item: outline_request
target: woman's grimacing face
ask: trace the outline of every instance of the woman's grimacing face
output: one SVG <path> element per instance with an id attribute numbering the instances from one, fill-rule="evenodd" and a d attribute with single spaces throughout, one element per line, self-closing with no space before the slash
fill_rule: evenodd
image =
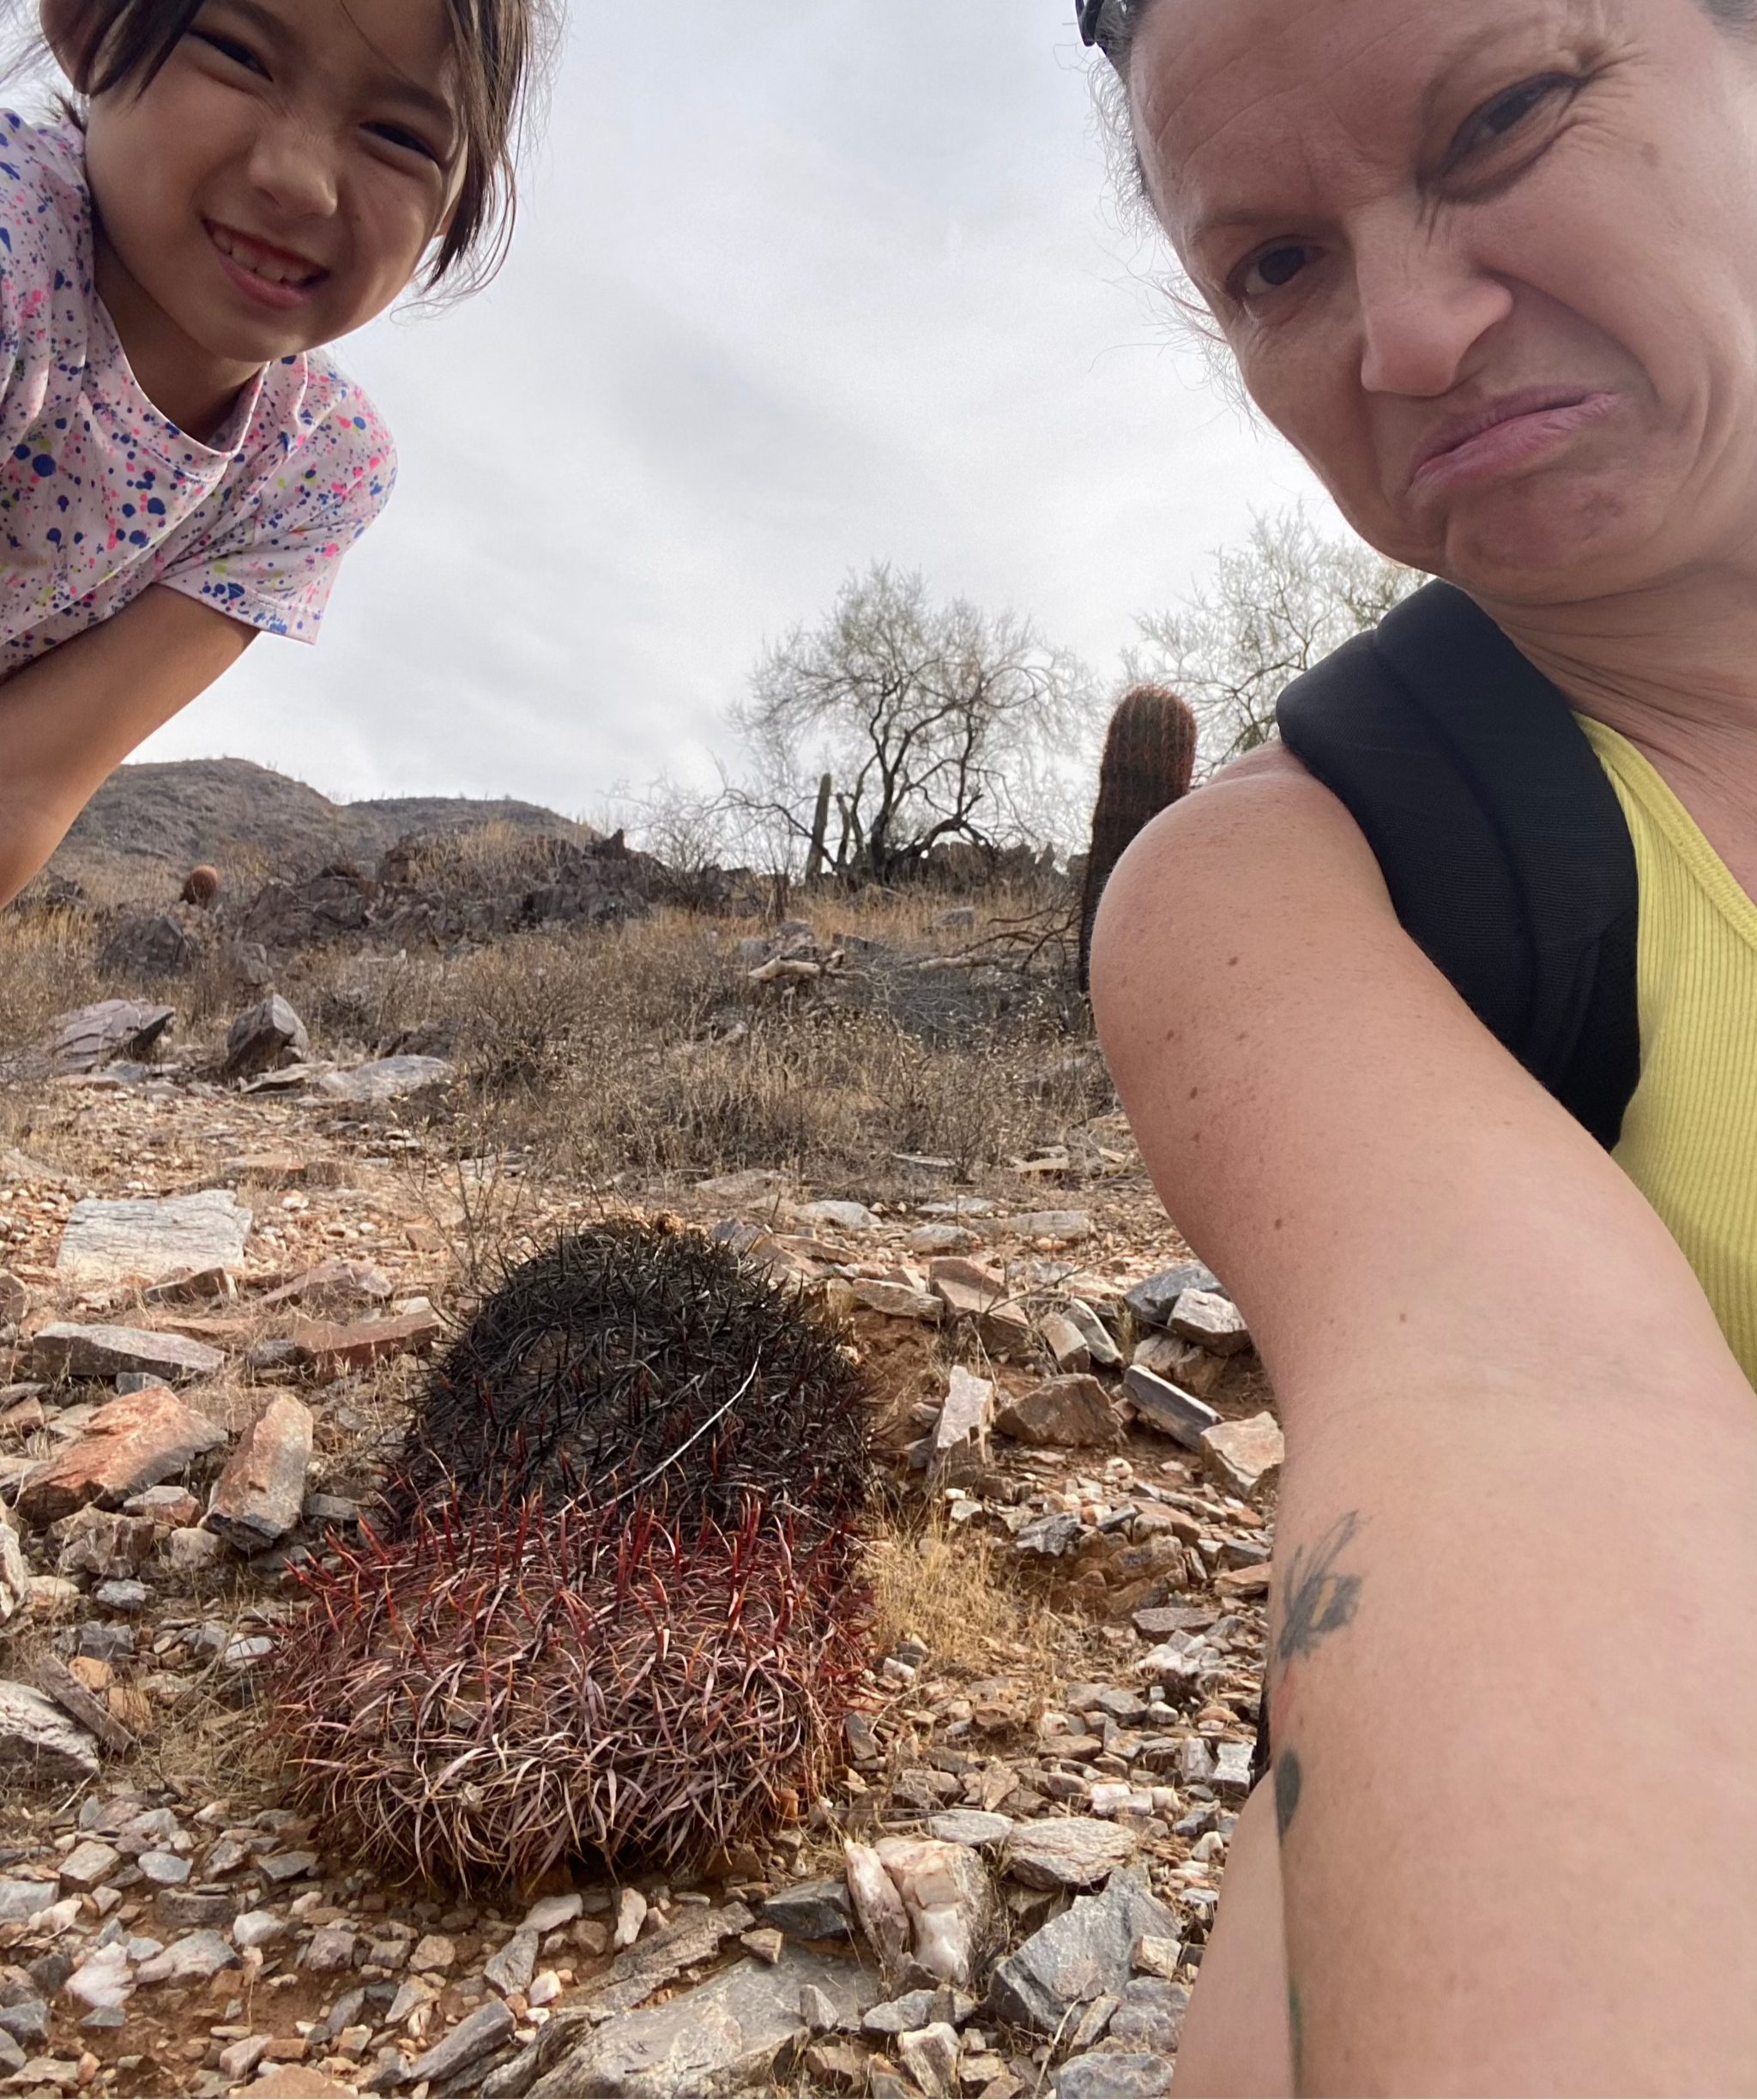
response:
<path id="1" fill-rule="evenodd" d="M 1137 37 L 1129 84 L 1135 133 L 1154 206 L 1232 347 L 1252 399 L 1315 468 L 1355 529 L 1382 551 L 1508 604 L 1550 604 L 1633 589 L 1749 558 L 1757 546 L 1757 42 L 1712 22 L 1694 0 L 1152 0 Z"/>

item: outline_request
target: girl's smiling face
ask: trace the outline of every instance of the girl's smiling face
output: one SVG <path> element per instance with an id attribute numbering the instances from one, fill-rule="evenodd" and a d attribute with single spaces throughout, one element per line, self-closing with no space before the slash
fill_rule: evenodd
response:
<path id="1" fill-rule="evenodd" d="M 1538 603 L 1623 589 L 1743 554 L 1757 538 L 1757 44 L 1711 20 L 1699 0 L 1151 0 L 1136 40 L 1129 77 L 1134 130 L 1154 205 L 1233 349 L 1253 399 L 1315 468 L 1357 531 L 1384 552 L 1510 602 Z"/>
<path id="2" fill-rule="evenodd" d="M 92 98 L 85 153 L 98 225 L 98 284 L 134 354 L 124 314 L 142 335 L 172 334 L 211 369 L 244 376 L 269 361 L 344 336 L 385 309 L 412 280 L 456 196 L 461 144 L 450 23 L 441 0 L 206 0 L 160 71 L 143 88 L 130 80 Z"/>

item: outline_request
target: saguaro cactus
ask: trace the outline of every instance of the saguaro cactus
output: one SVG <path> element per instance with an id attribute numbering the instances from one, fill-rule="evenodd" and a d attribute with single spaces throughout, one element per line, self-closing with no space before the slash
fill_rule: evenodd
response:
<path id="1" fill-rule="evenodd" d="M 1082 990 L 1088 989 L 1091 938 L 1098 908 L 1106 884 L 1128 845 L 1152 818 L 1190 791 L 1196 753 L 1197 722 L 1188 705 L 1169 689 L 1145 684 L 1131 688 L 1115 709 L 1108 728 L 1093 816 L 1082 907 L 1078 977 Z"/>

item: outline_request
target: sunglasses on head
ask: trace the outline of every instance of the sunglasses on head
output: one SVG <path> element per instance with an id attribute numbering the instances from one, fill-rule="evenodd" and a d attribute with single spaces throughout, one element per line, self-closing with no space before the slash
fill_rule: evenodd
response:
<path id="1" fill-rule="evenodd" d="M 1120 70 L 1126 55 L 1132 17 L 1138 0 L 1078 0 L 1078 26 L 1084 44 L 1098 48 Z"/>

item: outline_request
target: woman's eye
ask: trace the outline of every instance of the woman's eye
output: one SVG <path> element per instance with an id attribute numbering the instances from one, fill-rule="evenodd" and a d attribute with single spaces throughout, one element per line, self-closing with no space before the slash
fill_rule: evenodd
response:
<path id="1" fill-rule="evenodd" d="M 1446 157 L 1447 172 L 1460 166 L 1476 151 L 1491 148 L 1518 134 L 1533 115 L 1562 98 L 1571 98 L 1580 83 L 1567 75 L 1543 75 L 1519 83 L 1485 104 L 1461 127 Z"/>
<path id="2" fill-rule="evenodd" d="M 1258 254 L 1246 266 L 1238 281 L 1238 294 L 1244 299 L 1262 298 L 1287 287 L 1307 268 L 1315 252 L 1304 243 L 1283 242 Z"/>

